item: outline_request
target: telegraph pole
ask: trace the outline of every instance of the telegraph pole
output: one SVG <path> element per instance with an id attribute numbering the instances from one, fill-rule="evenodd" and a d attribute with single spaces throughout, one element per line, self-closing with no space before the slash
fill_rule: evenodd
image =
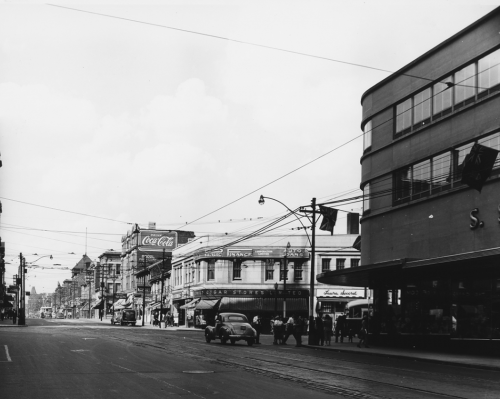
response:
<path id="1" fill-rule="evenodd" d="M 143 278 L 143 296 L 142 315 L 142 326 L 144 326 L 145 312 L 145 305 L 146 287 L 146 276 L 145 272 L 146 268 L 146 256 L 143 256 L 143 262 L 144 260 L 143 269 L 144 273 Z"/>
<path id="2" fill-rule="evenodd" d="M 164 278 L 165 262 L 165 248 L 163 248 L 162 262 L 161 275 L 161 287 L 160 306 L 160 315 L 159 328 L 161 328 L 161 322 L 163 314 L 163 297 L 164 285 L 164 281 L 163 276 Z M 165 329 L 166 327 L 166 319 L 165 321 Z"/>

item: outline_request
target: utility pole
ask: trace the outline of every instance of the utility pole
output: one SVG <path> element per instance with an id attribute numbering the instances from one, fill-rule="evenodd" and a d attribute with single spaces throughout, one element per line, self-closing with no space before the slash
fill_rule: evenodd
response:
<path id="1" fill-rule="evenodd" d="M 143 296 L 142 315 L 142 326 L 144 326 L 145 312 L 145 305 L 146 287 L 146 273 L 145 275 L 146 267 L 146 256 L 143 256 L 144 263 L 143 264 L 143 269 L 144 273 L 143 276 Z"/>
<path id="2" fill-rule="evenodd" d="M 20 290 L 20 295 L 19 301 L 20 303 L 18 315 L 18 325 L 25 325 L 25 270 L 26 272 L 25 265 L 25 259 L 22 255 L 22 253 L 20 253 L 20 266 L 19 273 L 21 285 L 20 289 L 18 287 L 18 294 Z"/>
<path id="3" fill-rule="evenodd" d="M 310 281 L 310 287 L 309 310 L 309 329 L 308 344 L 311 345 L 315 344 L 315 337 L 312 331 L 312 327 L 314 324 L 314 313 L 315 281 L 315 241 L 316 219 L 316 198 L 312 198 L 311 205 L 312 210 L 306 210 L 305 207 L 301 207 L 298 212 L 308 213 L 312 213 L 311 222 L 312 235 L 311 244 Z"/>
<path id="4" fill-rule="evenodd" d="M 286 319 L 286 302 L 287 292 L 286 287 L 288 275 L 288 257 L 287 257 L 290 246 L 290 245 L 289 241 L 285 249 L 284 262 L 284 291 L 283 312 L 283 317 L 285 321 Z"/>
<path id="5" fill-rule="evenodd" d="M 165 248 L 163 248 L 162 261 L 161 276 L 160 274 L 161 280 L 161 286 L 160 305 L 160 315 L 159 328 L 161 328 L 161 322 L 163 314 L 163 298 L 164 284 L 164 280 L 165 260 Z M 166 319 L 165 321 L 165 329 L 166 327 Z"/>

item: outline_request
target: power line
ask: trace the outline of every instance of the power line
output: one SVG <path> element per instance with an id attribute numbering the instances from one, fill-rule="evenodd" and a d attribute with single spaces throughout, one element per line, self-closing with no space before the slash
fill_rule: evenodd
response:
<path id="1" fill-rule="evenodd" d="M 126 222 L 114 219 L 96 216 L 88 214 L 72 211 L 65 210 L 58 208 L 50 207 L 32 203 L 27 202 L 8 198 L 4 197 L 0 197 L 0 198 L 5 200 L 14 202 L 21 203 L 33 206 L 49 209 L 62 212 L 70 213 L 95 218 L 107 220 L 122 223 L 131 225 L 134 224 L 130 222 Z"/>

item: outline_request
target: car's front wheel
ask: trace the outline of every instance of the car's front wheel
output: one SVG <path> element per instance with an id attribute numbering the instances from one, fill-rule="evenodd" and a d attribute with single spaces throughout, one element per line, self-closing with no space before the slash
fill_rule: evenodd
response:
<path id="1" fill-rule="evenodd" d="M 223 335 L 221 334 L 220 336 L 221 344 L 225 345 L 227 342 L 227 338 Z"/>
<path id="2" fill-rule="evenodd" d="M 207 343 L 210 343 L 211 342 L 211 338 L 209 333 L 207 332 L 205 332 L 205 339 Z"/>
<path id="3" fill-rule="evenodd" d="M 231 345 L 235 345 L 236 341 L 235 339 L 230 339 L 230 341 Z"/>

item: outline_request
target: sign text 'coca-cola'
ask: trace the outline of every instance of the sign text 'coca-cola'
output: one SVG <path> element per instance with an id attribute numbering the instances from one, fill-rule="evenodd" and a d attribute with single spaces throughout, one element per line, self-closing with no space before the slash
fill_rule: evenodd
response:
<path id="1" fill-rule="evenodd" d="M 141 233 L 141 245 L 144 246 L 164 248 L 174 249 L 177 245 L 177 236 L 176 232 L 168 233 Z"/>

